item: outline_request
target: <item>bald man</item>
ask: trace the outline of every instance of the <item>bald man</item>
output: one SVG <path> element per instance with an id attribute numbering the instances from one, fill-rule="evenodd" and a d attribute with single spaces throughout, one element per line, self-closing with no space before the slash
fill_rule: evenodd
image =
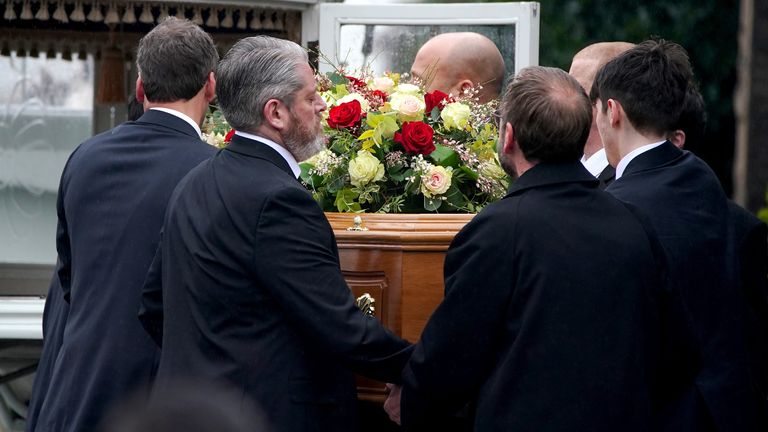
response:
<path id="1" fill-rule="evenodd" d="M 600 42 L 585 47 L 574 56 L 568 73 L 575 78 L 589 95 L 597 71 L 609 61 L 626 51 L 632 48 L 634 44 L 623 42 Z M 613 181 L 615 174 L 615 169 L 609 165 L 602 142 L 595 123 L 595 113 L 593 108 L 593 119 L 589 135 L 584 148 L 584 154 L 581 161 L 591 174 L 600 180 L 600 189 L 604 188 Z"/>
<path id="2" fill-rule="evenodd" d="M 481 34 L 469 32 L 446 33 L 435 36 L 424 44 L 417 53 L 410 73 L 421 80 L 426 86 L 428 91 L 438 90 L 456 96 L 471 88 L 479 90 L 477 97 L 481 104 L 499 97 L 503 83 L 505 70 L 504 61 L 500 52 L 493 41 Z"/>

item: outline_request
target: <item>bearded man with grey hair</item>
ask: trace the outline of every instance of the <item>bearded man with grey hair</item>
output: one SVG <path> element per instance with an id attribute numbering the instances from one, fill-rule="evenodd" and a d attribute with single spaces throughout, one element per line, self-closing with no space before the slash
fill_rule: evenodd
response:
<path id="1" fill-rule="evenodd" d="M 318 94 L 306 52 L 296 43 L 259 35 L 241 40 L 223 58 L 217 70 L 219 106 L 236 133 L 228 147 L 189 173 L 172 194 L 164 224 L 164 237 L 145 286 L 146 304 L 140 315 L 150 333 L 163 345 L 155 390 L 162 390 L 176 379 L 230 384 L 260 404 L 273 431 L 357 431 L 355 379 L 352 370 L 383 381 L 397 380 L 410 352 L 410 345 L 358 310 L 340 270 L 337 247 L 331 227 L 307 190 L 296 180 L 300 172 L 297 160 L 308 158 L 323 148 L 321 117 L 326 105 Z"/>

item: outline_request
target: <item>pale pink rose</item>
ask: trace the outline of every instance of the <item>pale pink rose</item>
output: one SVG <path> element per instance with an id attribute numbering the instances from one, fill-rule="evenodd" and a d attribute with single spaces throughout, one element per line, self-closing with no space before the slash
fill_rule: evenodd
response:
<path id="1" fill-rule="evenodd" d="M 378 90 L 384 92 L 388 94 L 391 93 L 395 85 L 394 81 L 390 78 L 386 76 L 380 77 L 374 77 L 370 85 L 373 90 Z"/>
<path id="2" fill-rule="evenodd" d="M 390 100 L 391 108 L 404 116 L 410 118 L 420 117 L 423 113 L 425 108 L 425 103 L 423 97 L 420 97 L 408 94 L 395 93 Z"/>
<path id="3" fill-rule="evenodd" d="M 445 193 L 451 185 L 452 173 L 451 169 L 440 166 L 434 166 L 428 174 L 422 176 L 421 192 L 427 197 L 431 197 Z"/>

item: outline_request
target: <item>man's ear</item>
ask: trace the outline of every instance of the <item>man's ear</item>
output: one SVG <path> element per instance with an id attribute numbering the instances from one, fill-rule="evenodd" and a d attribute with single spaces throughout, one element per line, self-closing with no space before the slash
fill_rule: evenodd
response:
<path id="1" fill-rule="evenodd" d="M 474 85 L 472 81 L 467 79 L 463 79 L 457 84 L 456 88 L 458 89 L 459 93 L 457 96 L 463 95 L 466 91 L 474 87 Z"/>
<path id="2" fill-rule="evenodd" d="M 517 145 L 514 140 L 514 130 L 510 122 L 506 122 L 504 128 L 504 132 L 503 137 L 504 141 L 503 148 L 503 152 L 506 154 L 511 154 L 515 152 L 517 148 Z"/>
<path id="3" fill-rule="evenodd" d="M 674 145 L 680 149 L 683 149 L 686 139 L 686 133 L 682 130 L 678 129 L 668 134 L 667 139 Z"/>
<path id="4" fill-rule="evenodd" d="M 273 128 L 279 131 L 284 131 L 289 125 L 289 120 L 290 112 L 286 105 L 277 99 L 270 99 L 265 105 L 263 111 L 263 115 L 265 122 Z"/>
<path id="5" fill-rule="evenodd" d="M 142 105 L 145 101 L 144 102 L 145 96 L 143 86 L 143 81 L 140 75 L 137 79 L 136 84 L 136 90 L 135 94 L 137 102 L 142 103 Z"/>
<path id="6" fill-rule="evenodd" d="M 608 115 L 608 121 L 611 126 L 615 127 L 619 125 L 626 114 L 624 111 L 624 107 L 622 107 L 620 102 L 615 99 L 609 99 L 605 102 L 609 111 L 605 114 Z"/>
<path id="7" fill-rule="evenodd" d="M 214 73 L 210 72 L 205 84 L 204 89 L 205 87 L 205 97 L 207 102 L 209 103 L 215 99 L 216 95 L 215 90 L 216 92 L 216 81 Z"/>
<path id="8" fill-rule="evenodd" d="M 608 116 L 609 123 L 612 127 L 616 127 L 620 123 L 621 119 L 624 114 L 623 108 L 619 102 L 613 99 L 608 99 L 606 103 L 607 105 L 607 111 L 606 115 Z"/>

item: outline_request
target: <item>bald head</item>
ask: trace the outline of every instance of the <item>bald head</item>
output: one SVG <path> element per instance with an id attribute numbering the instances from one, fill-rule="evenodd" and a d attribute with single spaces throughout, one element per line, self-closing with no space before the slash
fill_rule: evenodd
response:
<path id="1" fill-rule="evenodd" d="M 483 103 L 499 97 L 504 77 L 504 62 L 500 52 L 494 43 L 486 37 L 477 33 L 465 32 L 458 33 L 446 33 L 435 36 L 424 44 L 418 52 L 411 68 L 411 73 L 423 81 L 429 91 L 438 90 L 457 96 L 468 88 L 482 86 L 478 99 Z"/>
<path id="2" fill-rule="evenodd" d="M 626 51 L 634 47 L 634 44 L 625 42 L 601 42 L 587 46 L 577 53 L 573 58 L 569 74 L 575 77 L 585 90 L 588 95 L 596 74 L 599 69 L 609 61 Z"/>
<path id="3" fill-rule="evenodd" d="M 601 42 L 587 46 L 577 53 L 573 58 L 569 73 L 572 76 L 577 80 L 584 89 L 587 94 L 589 94 L 596 75 L 597 71 L 608 62 L 626 51 L 634 47 L 634 44 L 625 42 Z M 602 148 L 603 145 L 596 127 L 593 115 L 593 120 L 591 130 L 584 149 L 584 153 L 587 158 Z"/>

